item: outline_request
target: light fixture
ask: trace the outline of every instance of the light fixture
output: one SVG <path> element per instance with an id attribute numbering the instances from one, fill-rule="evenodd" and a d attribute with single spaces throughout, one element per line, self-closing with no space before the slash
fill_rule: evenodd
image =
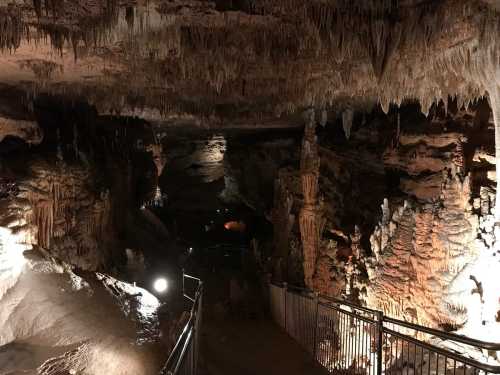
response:
<path id="1" fill-rule="evenodd" d="M 168 288 L 168 281 L 164 278 L 159 278 L 155 280 L 153 286 L 156 292 L 160 293 L 164 293 Z"/>

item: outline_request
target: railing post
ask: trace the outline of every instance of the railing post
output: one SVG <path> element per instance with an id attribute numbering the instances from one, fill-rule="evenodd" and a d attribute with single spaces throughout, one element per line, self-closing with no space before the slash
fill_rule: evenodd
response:
<path id="1" fill-rule="evenodd" d="M 318 330 L 318 314 L 319 300 L 319 296 L 318 292 L 314 292 L 313 294 L 315 303 L 315 315 L 314 322 L 315 320 L 314 335 L 313 352 L 313 356 L 316 361 L 317 355 L 316 357 L 317 346 L 317 342 L 318 336 L 317 338 Z"/>
<path id="2" fill-rule="evenodd" d="M 192 345 L 191 361 L 190 359 L 191 365 L 191 374 L 197 375 L 197 361 L 198 357 L 197 352 L 198 348 L 197 337 L 197 329 L 196 325 L 197 325 L 196 319 L 199 317 L 195 317 L 195 322 L 193 326 L 193 334 Z"/>
<path id="3" fill-rule="evenodd" d="M 377 329 L 377 375 L 381 375 L 382 373 L 382 365 L 383 355 L 382 350 L 383 350 L 382 346 L 383 338 L 383 320 L 384 316 L 382 312 L 378 310 L 377 315 L 377 325 L 376 323 Z"/>
<path id="4" fill-rule="evenodd" d="M 182 270 L 182 292 L 184 296 L 185 294 L 185 279 L 184 274 L 185 276 L 185 271 L 183 267 Z"/>
<path id="5" fill-rule="evenodd" d="M 284 326 L 285 332 L 289 332 L 287 330 L 287 284 L 285 281 L 283 284 L 283 300 L 284 300 L 283 304 L 283 308 Z"/>

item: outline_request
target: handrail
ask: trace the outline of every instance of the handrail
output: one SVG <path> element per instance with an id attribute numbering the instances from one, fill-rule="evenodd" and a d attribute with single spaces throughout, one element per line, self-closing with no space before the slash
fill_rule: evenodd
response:
<path id="1" fill-rule="evenodd" d="M 500 351 L 500 343 L 495 343 L 483 341 L 462 335 L 447 332 L 415 324 L 384 316 L 384 322 L 396 324 L 407 328 L 412 329 L 433 335 L 465 344 L 477 347 L 482 349 L 496 351 Z"/>
<path id="2" fill-rule="evenodd" d="M 345 305 L 355 309 L 359 310 L 376 315 L 381 313 L 380 312 L 380 311 L 368 308 L 369 307 L 360 306 L 356 304 L 349 301 L 323 295 L 319 295 L 320 298 L 339 305 Z"/>
<path id="3" fill-rule="evenodd" d="M 384 327 L 383 332 L 389 333 L 394 336 L 399 337 L 405 340 L 413 343 L 419 346 L 424 347 L 449 358 L 456 360 L 468 365 L 476 367 L 476 368 L 487 372 L 496 374 L 500 373 L 500 366 L 487 364 L 477 361 L 477 360 L 460 355 L 452 351 L 443 349 L 439 347 L 426 342 L 418 340 L 412 337 L 396 331 Z"/>
<path id="4" fill-rule="evenodd" d="M 179 360 L 178 360 L 174 369 L 173 374 L 177 374 L 179 370 L 182 363 L 182 360 L 185 356 L 187 352 L 190 341 L 192 338 L 193 330 L 189 330 L 188 336 L 187 337 L 185 341 L 181 352 L 179 356 Z"/>
<path id="5" fill-rule="evenodd" d="M 169 368 L 171 364 L 171 363 L 174 359 L 178 349 L 183 341 L 184 336 L 190 332 L 190 328 L 192 320 L 191 316 L 190 318 L 184 327 L 175 344 L 165 364 L 164 368 Z"/>
<path id="6" fill-rule="evenodd" d="M 198 315 L 198 311 L 199 311 L 203 289 L 203 283 L 200 279 L 190 275 L 185 274 L 183 270 L 183 275 L 182 292 L 184 297 L 189 300 L 192 304 L 189 318 L 182 331 L 177 339 L 175 344 L 160 374 L 169 375 L 173 375 L 177 374 L 182 364 L 188 350 L 190 343 L 194 339 L 196 345 L 196 337 L 194 334 L 200 318 Z M 197 281 L 196 289 L 193 297 L 188 295 L 185 290 L 185 279 L 189 279 Z M 195 368 L 193 373 L 197 373 Z"/>

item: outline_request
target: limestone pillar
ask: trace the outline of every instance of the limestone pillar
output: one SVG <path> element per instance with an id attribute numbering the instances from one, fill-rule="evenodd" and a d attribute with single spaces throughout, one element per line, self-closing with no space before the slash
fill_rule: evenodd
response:
<path id="1" fill-rule="evenodd" d="M 281 266 L 280 273 L 285 280 L 288 275 L 288 260 L 290 235 L 295 217 L 290 213 L 293 205 L 293 197 L 287 188 L 284 176 L 280 175 L 275 181 L 274 194 L 274 202 L 272 214 L 274 246 L 275 252 L 281 259 Z"/>
<path id="2" fill-rule="evenodd" d="M 317 257 L 319 252 L 320 236 L 322 228 L 322 224 L 318 194 L 319 167 L 320 161 L 315 133 L 315 123 L 312 115 L 306 125 L 305 130 L 302 147 L 301 162 L 301 180 L 304 203 L 300 213 L 299 221 L 304 260 L 304 276 L 306 285 L 313 290 L 313 284 L 312 282 L 315 270 Z"/>

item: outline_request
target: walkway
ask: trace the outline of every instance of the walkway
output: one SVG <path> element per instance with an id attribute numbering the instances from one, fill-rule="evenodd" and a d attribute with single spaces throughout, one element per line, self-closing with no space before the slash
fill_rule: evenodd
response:
<path id="1" fill-rule="evenodd" d="M 202 367 L 201 375 L 323 375 L 327 373 L 324 369 L 314 363 L 311 357 L 293 340 L 268 318 L 261 310 L 263 303 L 254 293 L 247 292 L 244 299 L 249 302 L 230 310 L 229 303 L 230 275 L 220 272 L 205 275 L 204 312 L 202 327 Z"/>
<path id="2" fill-rule="evenodd" d="M 205 368 L 203 375 L 323 375 L 327 372 L 318 367 L 306 353 L 291 339 L 271 322 L 267 320 L 260 320 L 249 322 L 243 322 L 233 319 L 215 322 L 205 318 L 204 324 L 205 326 L 202 346 Z"/>

